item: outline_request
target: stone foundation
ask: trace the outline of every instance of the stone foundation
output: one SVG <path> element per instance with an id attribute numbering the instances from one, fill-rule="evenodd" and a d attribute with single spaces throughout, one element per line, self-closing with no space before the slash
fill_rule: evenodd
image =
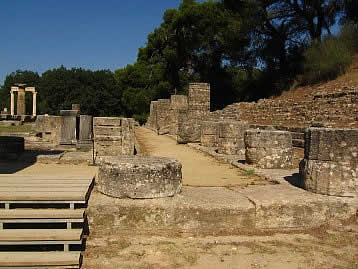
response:
<path id="1" fill-rule="evenodd" d="M 308 128 L 305 133 L 305 157 L 300 164 L 300 174 L 302 186 L 307 190 L 316 193 L 338 196 L 357 196 L 358 192 L 358 129 L 345 129 L 323 128 Z"/>
<path id="2" fill-rule="evenodd" d="M 181 165 L 178 161 L 159 157 L 140 157 L 107 157 L 101 158 L 97 184 L 99 191 L 107 195 L 118 198 L 149 198 L 170 197 L 180 192 L 182 184 L 181 181 L 182 180 Z"/>
<path id="3" fill-rule="evenodd" d="M 292 144 L 292 137 L 289 132 L 281 131 L 259 130 L 250 129 L 246 131 L 244 140 L 246 149 L 245 156 L 246 154 L 246 161 L 250 164 L 252 164 L 260 168 L 279 169 L 283 169 L 292 168 L 293 149 Z"/>

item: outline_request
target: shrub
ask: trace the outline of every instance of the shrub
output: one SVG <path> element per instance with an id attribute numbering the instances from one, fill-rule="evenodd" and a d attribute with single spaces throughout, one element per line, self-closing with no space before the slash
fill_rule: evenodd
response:
<path id="1" fill-rule="evenodd" d="M 304 54 L 305 61 L 304 62 L 304 71 L 301 82 L 304 84 L 314 83 L 327 80 L 334 79 L 345 72 L 346 68 L 351 64 L 353 54 L 358 51 L 358 31 L 356 27 L 349 25 L 345 25 L 338 36 L 327 36 L 320 42 L 313 43 L 311 47 L 306 50 Z"/>

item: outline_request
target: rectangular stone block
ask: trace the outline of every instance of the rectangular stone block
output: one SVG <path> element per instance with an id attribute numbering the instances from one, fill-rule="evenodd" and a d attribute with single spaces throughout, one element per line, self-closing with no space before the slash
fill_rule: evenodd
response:
<path id="1" fill-rule="evenodd" d="M 315 193 L 338 196 L 358 196 L 358 166 L 347 162 L 338 162 L 315 160 L 311 160 L 303 159 L 300 164 L 300 173 L 301 183 L 305 189 Z"/>
<path id="2" fill-rule="evenodd" d="M 170 99 L 170 103 L 171 109 L 187 109 L 188 107 L 188 97 L 184 95 L 172 95 Z"/>
<path id="3" fill-rule="evenodd" d="M 356 164 L 358 163 L 358 129 L 346 129 L 324 128 L 308 128 L 305 133 L 305 158 L 310 160 L 331 161 L 348 162 Z"/>
<path id="4" fill-rule="evenodd" d="M 220 125 L 219 134 L 220 137 L 225 138 L 239 138 L 243 139 L 246 130 L 249 129 L 249 125 L 247 122 L 243 121 L 222 121 Z"/>
<path id="5" fill-rule="evenodd" d="M 96 136 L 100 135 L 111 136 L 121 136 L 122 134 L 122 127 L 120 126 L 94 126 L 94 135 Z"/>
<path id="6" fill-rule="evenodd" d="M 180 143 L 189 143 L 200 142 L 201 132 L 201 128 L 200 121 L 190 118 L 187 112 L 188 111 L 179 111 L 178 118 L 178 127 L 177 142 Z"/>
<path id="7" fill-rule="evenodd" d="M 92 131 L 93 117 L 88 115 L 80 115 L 79 134 L 79 140 L 82 141 L 87 141 L 92 139 Z"/>
<path id="8" fill-rule="evenodd" d="M 94 126 L 121 126 L 121 119 L 123 118 L 115 117 L 95 117 L 94 116 L 93 121 Z"/>
<path id="9" fill-rule="evenodd" d="M 61 135 L 60 140 L 60 144 L 67 145 L 72 145 L 76 144 L 77 140 L 77 135 L 76 131 L 77 123 L 77 117 L 75 116 L 62 116 Z"/>
<path id="10" fill-rule="evenodd" d="M 121 140 L 117 141 L 101 141 L 95 140 L 94 146 L 95 148 L 95 152 L 96 156 L 117 156 L 121 154 L 122 150 L 122 142 Z"/>

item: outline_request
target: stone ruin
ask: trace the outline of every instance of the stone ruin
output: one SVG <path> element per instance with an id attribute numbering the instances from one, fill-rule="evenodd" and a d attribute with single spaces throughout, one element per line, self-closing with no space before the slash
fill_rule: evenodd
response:
<path id="1" fill-rule="evenodd" d="M 293 152 L 292 141 L 292 137 L 289 132 L 273 130 L 268 130 L 250 129 L 245 132 L 245 145 L 246 149 L 245 154 L 247 164 L 252 164 L 259 168 L 272 169 L 283 169 L 292 168 Z"/>
<path id="2" fill-rule="evenodd" d="M 307 128 L 305 135 L 305 151 L 304 158 L 300 164 L 300 177 L 302 181 L 302 186 L 307 190 L 315 193 L 338 196 L 358 196 L 358 129 L 313 128 Z"/>
<path id="3" fill-rule="evenodd" d="M 98 188 L 101 193 L 118 198 L 129 198 L 136 199 L 170 197 L 180 192 L 182 185 L 182 180 L 181 165 L 178 161 L 162 157 L 125 156 L 121 157 L 105 157 L 101 158 L 101 164 L 98 173 Z"/>
<path id="4" fill-rule="evenodd" d="M 11 97 L 10 101 L 11 105 L 11 116 L 15 116 L 15 91 L 17 94 L 17 106 L 16 115 L 21 116 L 22 116 L 26 115 L 26 111 L 25 96 L 26 92 L 31 92 L 32 94 L 33 105 L 32 110 L 32 116 L 34 117 L 36 116 L 37 104 L 37 93 L 35 89 L 35 87 L 25 87 L 26 84 L 17 84 L 16 86 L 12 86 L 11 89 L 10 93 Z"/>
<path id="5" fill-rule="evenodd" d="M 38 115 L 35 123 L 35 127 L 38 133 L 38 136 L 40 136 L 44 142 L 50 142 L 56 145 L 75 145 L 79 148 L 92 146 L 92 125 L 93 117 L 89 115 L 80 115 L 80 104 L 72 104 L 72 110 L 60 110 L 60 116 L 46 115 Z"/>
<path id="6" fill-rule="evenodd" d="M 135 121 L 130 118 L 108 117 L 95 117 L 93 121 L 94 145 L 94 149 L 97 156 L 108 156 L 131 155 L 135 155 Z"/>

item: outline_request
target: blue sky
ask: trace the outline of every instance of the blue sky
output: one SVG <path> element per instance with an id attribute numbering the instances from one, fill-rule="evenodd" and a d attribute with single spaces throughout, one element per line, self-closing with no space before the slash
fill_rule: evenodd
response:
<path id="1" fill-rule="evenodd" d="M 155 27 L 161 25 L 163 12 L 167 9 L 179 7 L 181 0 L 105 0 L 101 1 L 95 0 L 0 0 L 0 85 L 3 84 L 6 75 L 19 69 L 35 71 L 40 73 L 63 65 L 68 68 L 75 67 L 80 67 L 93 70 L 104 69 L 114 70 L 134 62 L 136 59 L 138 47 L 145 45 L 147 34 L 153 31 Z"/>

